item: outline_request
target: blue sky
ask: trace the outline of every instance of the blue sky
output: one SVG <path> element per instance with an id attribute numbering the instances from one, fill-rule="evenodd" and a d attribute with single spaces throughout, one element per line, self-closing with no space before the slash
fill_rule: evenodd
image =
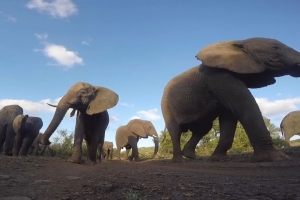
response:
<path id="1" fill-rule="evenodd" d="M 106 132 L 106 140 L 115 142 L 115 130 L 121 125 L 127 124 L 132 117 L 136 117 L 151 120 L 159 133 L 165 127 L 161 112 L 160 103 L 164 87 L 170 79 L 186 70 L 201 63 L 194 58 L 198 51 L 205 46 L 219 41 L 260 37 L 274 38 L 300 51 L 300 2 L 296 0 L 284 1 L 277 0 L 229 1 L 173 0 L 125 1 L 121 0 L 109 1 L 91 0 L 87 1 L 73 0 L 27 0 L 25 1 L 0 1 L 0 64 L 1 68 L 0 89 L 0 107 L 11 104 L 18 104 L 23 107 L 26 114 L 39 116 L 43 119 L 44 125 L 41 131 L 46 129 L 54 113 L 54 109 L 48 106 L 45 102 L 56 103 L 74 83 L 81 81 L 110 88 L 116 92 L 120 98 L 117 106 L 108 110 L 111 118 L 109 126 Z M 283 116 L 293 110 L 299 109 L 300 95 L 297 87 L 299 79 L 288 77 L 277 78 L 277 83 L 265 88 L 251 90 L 265 116 L 269 117 L 278 127 Z M 66 115 L 58 129 L 66 129 L 73 132 L 75 125 L 75 119 Z M 153 146 L 151 138 L 139 140 L 139 146 Z"/>

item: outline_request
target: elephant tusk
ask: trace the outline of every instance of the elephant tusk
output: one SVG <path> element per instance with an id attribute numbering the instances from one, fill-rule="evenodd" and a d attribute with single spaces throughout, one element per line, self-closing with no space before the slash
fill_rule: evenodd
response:
<path id="1" fill-rule="evenodd" d="M 151 136 L 154 138 L 158 138 L 158 136 L 154 135 Z"/>
<path id="2" fill-rule="evenodd" d="M 47 103 L 48 105 L 53 107 L 57 107 L 57 105 L 52 105 L 54 104 Z"/>

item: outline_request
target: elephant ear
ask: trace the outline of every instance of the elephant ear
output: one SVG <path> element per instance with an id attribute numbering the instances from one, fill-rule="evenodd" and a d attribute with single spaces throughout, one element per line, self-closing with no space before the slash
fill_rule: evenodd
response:
<path id="1" fill-rule="evenodd" d="M 16 133 L 20 133 L 24 132 L 25 128 L 26 120 L 28 117 L 28 115 L 25 115 L 25 116 L 21 114 L 21 115 L 16 116 L 13 122 L 13 128 L 15 132 Z"/>
<path id="2" fill-rule="evenodd" d="M 90 115 L 100 113 L 110 108 L 114 107 L 118 103 L 119 99 L 118 95 L 113 91 L 107 88 L 99 86 L 94 86 L 95 89 L 94 94 L 95 92 L 95 97 L 90 103 L 86 111 L 87 114 Z"/>
<path id="3" fill-rule="evenodd" d="M 128 124 L 128 129 L 133 133 L 143 138 L 147 138 L 148 137 L 145 131 L 143 122 L 139 119 L 135 119 L 131 120 Z"/>
<path id="4" fill-rule="evenodd" d="M 196 56 L 197 59 L 202 61 L 205 66 L 221 68 L 234 72 L 241 74 L 247 74 L 258 73 L 262 72 L 266 70 L 266 66 L 262 63 L 254 58 L 249 52 L 245 43 L 243 40 L 237 40 L 235 41 L 228 41 L 216 43 L 210 45 L 203 48 L 199 52 Z"/>

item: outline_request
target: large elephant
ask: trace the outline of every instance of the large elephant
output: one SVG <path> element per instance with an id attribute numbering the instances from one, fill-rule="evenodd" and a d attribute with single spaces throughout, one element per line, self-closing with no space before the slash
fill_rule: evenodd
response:
<path id="1" fill-rule="evenodd" d="M 287 146 L 290 146 L 290 138 L 294 136 L 295 135 L 299 135 L 300 137 L 300 111 L 298 110 L 299 111 L 294 111 L 287 114 L 282 120 L 280 126 L 283 137 L 284 136 L 286 143 Z"/>
<path id="2" fill-rule="evenodd" d="M 151 122 L 147 120 L 135 119 L 134 119 L 130 121 L 127 125 L 121 126 L 117 129 L 115 139 L 116 139 L 117 153 L 117 159 L 120 160 L 120 152 L 121 148 L 125 147 L 126 149 L 126 160 L 127 158 L 131 161 L 139 161 L 139 157 L 137 144 L 140 137 L 141 138 L 148 138 L 148 136 L 150 136 L 154 138 L 154 142 L 155 146 L 153 157 L 157 154 L 158 150 L 158 135 L 155 128 Z M 131 156 L 128 157 L 128 153 L 132 147 L 132 152 Z"/>
<path id="3" fill-rule="evenodd" d="M 13 124 L 13 128 L 15 133 L 16 133 L 13 150 L 13 155 L 16 156 L 27 156 L 29 149 L 38 135 L 40 130 L 43 126 L 43 122 L 41 118 L 37 117 L 31 117 L 27 115 L 19 115 L 14 119 Z"/>
<path id="4" fill-rule="evenodd" d="M 12 150 L 13 150 L 14 142 L 16 134 L 14 130 L 13 129 L 13 122 L 16 117 L 23 114 L 23 108 L 18 105 L 6 105 L 8 106 L 4 106 L 0 111 L 0 149 L 1 151 L 4 143 L 4 154 L 7 155 L 11 156 L 13 155 Z"/>
<path id="5" fill-rule="evenodd" d="M 102 150 L 101 148 L 101 144 L 98 145 L 98 151 L 99 157 L 102 156 L 102 158 L 107 159 L 105 160 L 112 159 L 113 155 L 113 142 L 105 141 L 102 147 Z"/>
<path id="6" fill-rule="evenodd" d="M 34 156 L 38 156 L 40 154 L 38 153 L 40 145 L 44 146 L 43 147 L 40 155 L 44 155 L 43 154 L 47 147 L 47 145 L 42 145 L 42 141 L 41 141 L 43 137 L 43 133 L 39 133 L 33 142 L 29 150 L 29 153 L 27 154 L 32 154 L 32 152 Z"/>
<path id="7" fill-rule="evenodd" d="M 231 148 L 237 123 L 237 120 L 241 122 L 247 134 L 254 151 L 254 153 L 251 159 L 253 162 L 268 161 L 278 161 L 288 158 L 285 154 L 275 149 L 269 132 L 265 125 L 261 112 L 254 98 L 248 88 L 259 88 L 276 83 L 275 77 L 290 75 L 294 77 L 300 77 L 300 53 L 295 50 L 276 40 L 265 38 L 251 38 L 249 39 L 215 43 L 204 48 L 196 55 L 197 59 L 202 61 L 202 64 L 186 71 L 170 80 L 164 89 L 161 105 L 163 115 L 166 125 L 171 137 L 173 146 L 173 156 L 172 160 L 175 162 L 183 162 L 183 156 L 191 158 L 195 158 L 195 147 L 203 136 L 208 133 L 212 126 L 213 120 L 219 117 L 220 127 L 220 138 L 219 143 L 212 155 L 213 160 L 219 160 L 227 157 L 227 151 Z M 180 137 L 182 132 L 186 132 L 189 129 L 193 134 L 181 152 L 180 145 Z"/>
<path id="8" fill-rule="evenodd" d="M 51 136 L 61 122 L 66 113 L 69 108 L 73 108 L 73 115 L 75 110 L 77 110 L 74 141 L 72 156 L 68 160 L 69 162 L 76 163 L 81 163 L 83 138 L 85 138 L 88 150 L 87 163 L 93 166 L 96 162 L 97 147 L 99 143 L 103 144 L 105 135 L 105 132 L 109 122 L 109 117 L 107 109 L 114 107 L 118 103 L 119 97 L 115 92 L 107 88 L 99 86 L 94 86 L 88 83 L 82 82 L 76 82 L 60 100 L 57 105 L 51 105 L 56 107 L 55 113 L 49 125 L 46 129 L 42 141 L 42 145 L 48 145 L 50 136 Z"/>

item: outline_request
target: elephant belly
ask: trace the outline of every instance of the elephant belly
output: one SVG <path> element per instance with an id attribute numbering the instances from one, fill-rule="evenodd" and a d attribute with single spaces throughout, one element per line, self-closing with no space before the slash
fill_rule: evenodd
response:
<path id="1" fill-rule="evenodd" d="M 172 86 L 167 89 L 167 93 L 164 94 L 164 104 L 168 106 L 170 111 L 178 124 L 181 125 L 189 124 L 202 121 L 203 119 L 204 121 L 210 116 L 217 116 L 218 109 L 220 105 L 216 99 L 212 95 L 209 91 L 203 79 L 199 76 L 191 78 L 187 81 L 183 81 L 179 84 L 177 83 L 175 87 L 171 85 Z"/>

